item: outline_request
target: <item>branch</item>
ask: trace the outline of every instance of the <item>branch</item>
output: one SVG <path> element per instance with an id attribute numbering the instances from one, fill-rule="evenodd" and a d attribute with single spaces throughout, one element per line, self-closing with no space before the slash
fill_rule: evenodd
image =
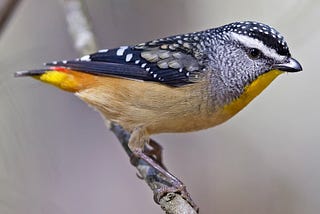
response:
<path id="1" fill-rule="evenodd" d="M 6 1 L 0 4 L 0 36 L 4 29 L 9 19 L 12 15 L 15 9 L 20 1 L 21 0 L 6 0 Z"/>
<path id="2" fill-rule="evenodd" d="M 154 199 L 166 213 L 171 214 L 189 213 L 192 214 L 197 213 L 198 209 L 196 205 L 193 202 L 191 198 L 184 188 L 184 195 L 172 186 L 172 182 L 168 181 L 161 173 L 141 159 L 134 156 L 128 146 L 130 134 L 117 124 L 112 123 L 108 124 L 110 129 L 117 137 L 123 148 L 129 157 L 133 166 L 135 166 L 139 173 L 139 177 L 145 181 L 154 193 Z M 66 18 L 69 28 L 70 33 L 74 41 L 75 48 L 83 55 L 97 51 L 97 47 L 94 35 L 90 26 L 90 21 L 88 20 L 88 16 L 84 9 L 84 3 L 80 0 L 62 0 L 66 14 Z M 158 163 L 163 168 L 164 168 L 161 157 L 162 149 L 155 141 L 151 140 L 150 144 L 152 148 L 146 148 L 146 152 L 150 155 L 152 159 Z M 167 194 L 162 194 L 164 192 Z"/>
<path id="3" fill-rule="evenodd" d="M 144 179 L 153 192 L 156 198 L 159 192 L 164 189 L 169 189 L 173 186 L 163 177 L 163 175 L 141 159 L 136 160 L 128 146 L 130 134 L 120 126 L 111 122 L 110 129 L 117 137 L 123 148 L 131 160 L 132 165 L 136 167 L 139 173 L 140 178 Z M 193 208 L 189 203 L 192 198 L 183 198 L 180 194 L 173 191 L 168 193 L 164 195 L 158 199 L 154 199 L 159 203 L 161 207 L 165 212 L 170 214 L 191 213 L 197 213 L 197 207 Z M 152 154 L 160 158 L 154 158 L 161 161 L 161 154 L 162 148 L 154 140 L 150 140 L 150 145 L 154 148 L 146 150 L 148 153 L 152 153 L 156 152 L 158 154 Z M 161 165 L 164 167 L 162 163 L 158 163 Z"/>

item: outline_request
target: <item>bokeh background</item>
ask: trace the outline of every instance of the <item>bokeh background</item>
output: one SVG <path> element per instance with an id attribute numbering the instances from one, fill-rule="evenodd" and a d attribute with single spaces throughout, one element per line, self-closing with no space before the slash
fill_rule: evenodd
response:
<path id="1" fill-rule="evenodd" d="M 194 133 L 180 134 L 164 134 L 153 137 L 164 146 L 165 162 L 170 170 L 184 181 L 202 213 L 227 214 L 318 214 L 320 209 L 320 139 L 319 64 L 320 30 L 320 0 L 248 1 L 226 0 L 222 1 L 200 0 L 86 0 L 88 10 L 100 48 L 109 48 L 127 44 L 133 44 L 169 35 L 206 29 L 239 20 L 255 20 L 267 23 L 279 30 L 286 38 L 294 57 L 300 61 L 304 69 L 301 73 L 282 75 L 245 109 L 228 122 L 218 127 Z M 0 37 L 0 214 L 58 214 L 152 213 L 163 213 L 153 201 L 151 192 L 144 182 L 138 179 L 126 155 L 111 132 L 106 129 L 100 115 L 72 95 L 28 78 L 13 79 L 13 71 L 39 67 L 44 62 L 62 59 L 71 59 L 79 56 L 69 35 L 61 0 L 23 0 Z"/>

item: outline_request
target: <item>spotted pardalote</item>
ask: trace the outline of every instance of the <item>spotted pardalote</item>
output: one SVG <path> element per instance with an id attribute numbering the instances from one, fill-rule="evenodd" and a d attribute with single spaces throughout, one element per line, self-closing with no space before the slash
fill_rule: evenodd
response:
<path id="1" fill-rule="evenodd" d="M 244 22 L 237 22 L 204 31 L 172 36 L 132 46 L 124 46 L 114 49 L 105 49 L 78 59 L 47 63 L 47 68 L 43 69 L 16 72 L 16 76 L 32 76 L 44 82 L 49 83 L 74 94 L 101 112 L 106 119 L 119 124 L 131 133 L 129 145 L 132 150 L 142 150 L 152 134 L 167 132 L 186 132 L 209 128 L 217 125 L 229 119 L 243 108 L 279 75 L 285 72 L 296 72 L 302 70 L 301 64 L 291 57 L 287 43 L 279 32 L 265 24 L 249 21 Z"/>

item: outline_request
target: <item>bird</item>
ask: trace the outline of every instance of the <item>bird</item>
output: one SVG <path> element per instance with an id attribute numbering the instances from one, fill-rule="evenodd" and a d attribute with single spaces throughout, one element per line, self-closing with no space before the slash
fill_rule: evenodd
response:
<path id="1" fill-rule="evenodd" d="M 146 158 L 143 154 L 144 147 L 149 141 L 151 135 L 162 133 L 175 133 L 196 131 L 216 126 L 228 120 L 236 114 L 265 89 L 275 78 L 284 73 L 290 73 L 302 71 L 302 65 L 292 57 L 285 39 L 278 31 L 266 24 L 253 21 L 241 21 L 201 31 L 171 36 L 129 46 L 121 46 L 117 48 L 100 50 L 95 53 L 71 60 L 54 61 L 46 64 L 44 69 L 19 71 L 15 73 L 16 77 L 30 76 L 41 81 L 73 93 L 82 100 L 100 112 L 106 120 L 120 125 L 131 134 L 128 146 L 134 153 Z"/>

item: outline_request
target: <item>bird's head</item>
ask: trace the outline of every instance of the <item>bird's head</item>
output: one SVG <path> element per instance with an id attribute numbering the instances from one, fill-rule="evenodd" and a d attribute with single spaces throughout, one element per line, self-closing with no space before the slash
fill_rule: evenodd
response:
<path id="1" fill-rule="evenodd" d="M 229 101 L 243 94 L 245 89 L 253 83 L 259 83 L 255 84 L 258 89 L 259 93 L 277 76 L 284 72 L 297 72 L 303 70 L 298 61 L 291 57 L 288 46 L 282 35 L 273 28 L 265 24 L 255 22 L 247 21 L 245 22 L 237 22 L 207 31 L 211 34 L 213 48 L 208 47 L 208 56 L 210 59 L 212 69 L 216 72 L 214 75 L 219 76 L 220 82 L 223 86 L 218 86 L 225 88 L 225 94 Z"/>

